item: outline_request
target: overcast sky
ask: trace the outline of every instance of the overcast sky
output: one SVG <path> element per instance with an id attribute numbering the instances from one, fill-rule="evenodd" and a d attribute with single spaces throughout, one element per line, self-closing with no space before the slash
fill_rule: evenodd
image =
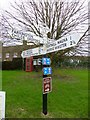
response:
<path id="1" fill-rule="evenodd" d="M 0 0 L 0 8 L 5 9 L 9 8 L 10 6 L 10 1 L 11 3 L 15 0 Z M 86 2 L 90 1 L 90 0 L 85 0 Z M 19 1 L 21 0 L 17 0 L 15 1 Z M 69 1 L 71 0 L 67 0 Z"/>
<path id="2" fill-rule="evenodd" d="M 10 3 L 13 3 L 15 0 L 0 0 L 0 9 L 9 9 L 10 7 Z M 87 5 L 88 1 L 90 1 L 90 0 L 85 0 Z M 68 0 L 68 2 L 72 1 L 73 0 Z M 16 1 L 20 2 L 18 1 L 22 1 L 20 0 L 16 0 Z M 35 0 L 37 1 L 39 0 Z M 23 0 L 24 1 L 26 0 Z M 65 0 L 65 1 L 66 1 L 67 0 Z"/>
<path id="3" fill-rule="evenodd" d="M 8 8 L 9 4 L 10 1 L 13 1 L 11 0 L 0 0 L 0 8 L 3 8 L 1 9 L 5 8 L 4 9 L 7 8 Z"/>

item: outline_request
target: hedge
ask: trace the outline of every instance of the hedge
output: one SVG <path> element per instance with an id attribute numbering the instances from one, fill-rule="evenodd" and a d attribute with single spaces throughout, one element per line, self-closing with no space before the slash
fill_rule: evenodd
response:
<path id="1" fill-rule="evenodd" d="M 22 58 L 15 58 L 11 61 L 3 61 L 2 64 L 2 70 L 21 70 L 23 67 L 23 63 Z"/>

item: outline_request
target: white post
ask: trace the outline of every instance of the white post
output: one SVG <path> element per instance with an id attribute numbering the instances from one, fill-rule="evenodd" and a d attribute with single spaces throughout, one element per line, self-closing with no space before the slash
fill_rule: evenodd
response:
<path id="1" fill-rule="evenodd" d="M 1 91 L 0 92 L 0 120 L 5 118 L 5 92 Z"/>

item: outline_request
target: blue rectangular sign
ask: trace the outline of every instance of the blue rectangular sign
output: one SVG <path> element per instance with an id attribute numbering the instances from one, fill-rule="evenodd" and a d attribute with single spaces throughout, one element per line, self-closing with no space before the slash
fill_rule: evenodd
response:
<path id="1" fill-rule="evenodd" d="M 42 64 L 45 65 L 50 65 L 51 63 L 51 62 L 50 58 L 42 58 Z"/>
<path id="2" fill-rule="evenodd" d="M 52 74 L 52 68 L 50 67 L 44 67 L 43 70 L 43 74 L 46 75 Z"/>

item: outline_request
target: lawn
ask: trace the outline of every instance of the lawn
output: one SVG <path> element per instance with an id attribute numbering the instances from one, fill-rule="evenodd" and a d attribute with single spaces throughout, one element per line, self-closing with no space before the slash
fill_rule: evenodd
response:
<path id="1" fill-rule="evenodd" d="M 3 86 L 3 90 L 6 91 L 6 118 L 87 118 L 88 116 L 88 71 L 85 69 L 53 69 L 52 80 L 52 92 L 50 93 L 48 93 L 48 113 L 46 116 L 42 114 L 42 73 L 40 72 L 33 72 L 31 73 L 23 71 L 3 71 L 2 74 L 3 75 L 2 77 L 3 83 L 2 81 Z"/>

